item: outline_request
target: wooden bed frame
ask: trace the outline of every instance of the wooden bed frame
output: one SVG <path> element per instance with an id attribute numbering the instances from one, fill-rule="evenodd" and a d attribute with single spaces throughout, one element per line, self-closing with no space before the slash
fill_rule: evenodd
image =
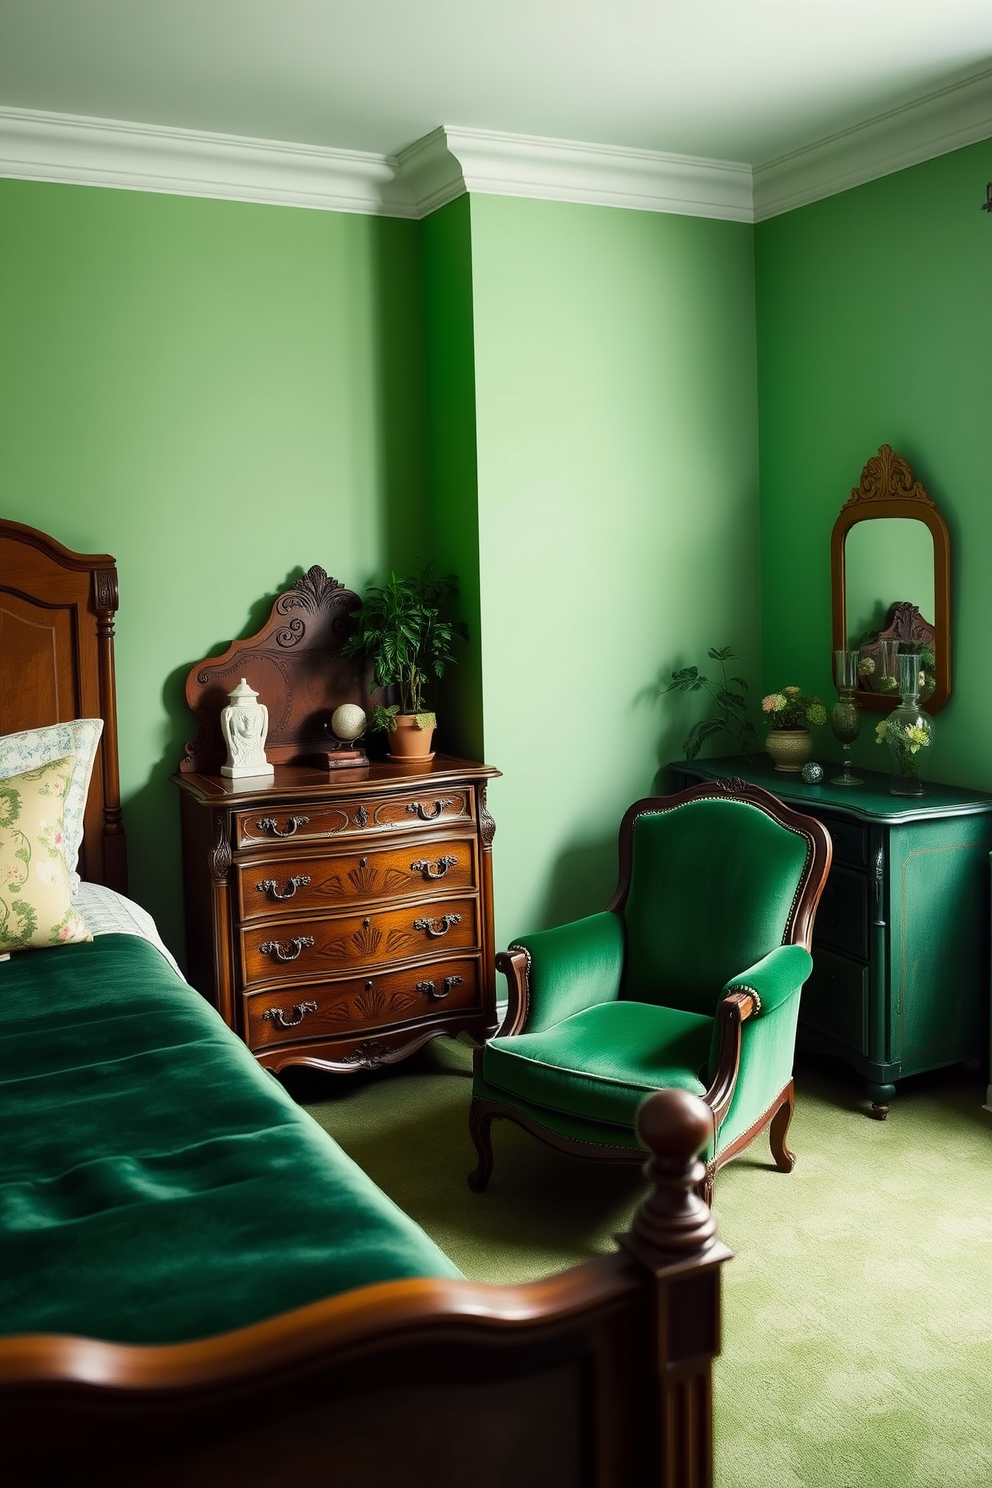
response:
<path id="1" fill-rule="evenodd" d="M 81 877 L 127 892 L 126 850 L 120 803 L 114 651 L 114 619 L 119 602 L 115 559 L 106 554 L 78 554 L 31 527 L 0 518 L 0 733 L 6 734 L 80 718 L 102 718 L 105 724 L 94 767 L 85 816 L 85 835 L 79 868 Z"/>
<path id="2" fill-rule="evenodd" d="M 0 1472 L 5 1485 L 99 1484 L 101 1488 L 295 1488 L 317 1483 L 390 1488 L 705 1488 L 712 1483 L 712 1361 L 720 1349 L 720 1266 L 731 1254 L 715 1237 L 713 1217 L 696 1192 L 704 1171 L 696 1156 L 712 1132 L 709 1113 L 693 1095 L 666 1090 L 644 1103 L 639 1130 L 650 1157 L 648 1194 L 615 1252 L 530 1284 L 507 1286 L 428 1278 L 387 1282 L 338 1295 L 226 1335 L 166 1346 L 126 1346 L 88 1338 L 41 1335 L 0 1338 Z M 106 555 L 78 555 L 27 526 L 0 520 L 0 733 L 86 715 L 104 717 L 105 729 L 87 813 L 83 876 L 123 889 L 125 865 L 119 794 L 113 644 L 117 589 L 114 560 Z"/>

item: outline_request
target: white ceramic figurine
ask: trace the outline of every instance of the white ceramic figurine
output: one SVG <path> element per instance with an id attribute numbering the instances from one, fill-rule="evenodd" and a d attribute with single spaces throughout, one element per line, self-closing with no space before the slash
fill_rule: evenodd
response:
<path id="1" fill-rule="evenodd" d="M 227 761 L 220 769 L 224 776 L 235 778 L 274 775 L 274 767 L 267 761 L 264 748 L 268 727 L 268 712 L 265 706 L 258 703 L 258 693 L 249 687 L 246 679 L 242 678 L 238 686 L 229 693 L 230 703 L 221 712 L 221 726 L 228 753 Z"/>

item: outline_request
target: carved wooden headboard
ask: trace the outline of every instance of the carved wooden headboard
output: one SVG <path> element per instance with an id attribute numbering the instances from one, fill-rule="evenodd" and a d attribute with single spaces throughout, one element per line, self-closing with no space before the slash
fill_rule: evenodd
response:
<path id="1" fill-rule="evenodd" d="M 104 729 L 94 768 L 85 815 L 85 834 L 79 865 L 81 877 L 126 892 L 126 846 L 121 817 L 114 656 L 114 618 L 119 602 L 115 559 L 106 554 L 75 554 L 47 535 L 25 525 L 0 518 L 0 733 L 9 733 L 76 718 L 101 717 Z"/>

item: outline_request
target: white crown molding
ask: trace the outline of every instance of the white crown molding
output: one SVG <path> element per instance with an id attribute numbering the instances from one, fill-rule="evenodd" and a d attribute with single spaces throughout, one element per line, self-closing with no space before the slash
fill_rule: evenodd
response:
<path id="1" fill-rule="evenodd" d="M 397 161 L 416 199 L 420 215 L 425 215 L 464 192 L 544 199 L 748 222 L 752 221 L 751 168 L 745 164 L 639 150 L 455 127 L 445 125 L 398 153 Z"/>
<path id="2" fill-rule="evenodd" d="M 446 129 L 440 127 L 397 152 L 396 162 L 415 204 L 417 217 L 422 218 L 465 193 L 466 187 L 460 163 L 449 150 Z"/>
<path id="3" fill-rule="evenodd" d="M 0 107 L 0 176 L 418 219 L 467 192 L 600 205 L 745 222 L 764 220 L 992 136 L 992 73 L 991 69 L 759 166 L 648 151 L 443 126 L 401 150 L 396 157 L 120 121 Z"/>
<path id="4" fill-rule="evenodd" d="M 419 215 L 394 160 L 379 155 L 119 121 L 0 107 L 0 175 L 8 177 L 370 214 L 409 217 Z"/>
<path id="5" fill-rule="evenodd" d="M 852 188 L 992 136 L 992 68 L 805 147 L 754 167 L 754 221 L 761 221 Z"/>
<path id="6" fill-rule="evenodd" d="M 0 107 L 0 176 L 401 217 L 422 217 L 465 192 L 507 195 L 751 221 L 751 174 L 749 166 L 660 153 L 441 126 L 392 157 L 129 122 Z"/>

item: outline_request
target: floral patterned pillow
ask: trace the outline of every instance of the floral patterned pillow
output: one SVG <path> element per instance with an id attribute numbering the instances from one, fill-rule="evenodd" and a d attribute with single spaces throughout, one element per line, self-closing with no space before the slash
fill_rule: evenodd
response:
<path id="1" fill-rule="evenodd" d="M 103 720 L 98 718 L 69 721 L 0 737 L 0 782 L 54 760 L 74 756 L 72 774 L 64 810 L 65 854 L 74 896 L 80 882 L 76 867 L 84 830 L 84 814 L 93 764 L 103 728 Z"/>
<path id="2" fill-rule="evenodd" d="M 64 807 L 76 761 L 70 756 L 46 763 L 25 773 L 0 780 L 0 953 L 92 939 L 83 919 L 72 903 L 70 876 L 65 857 Z"/>

